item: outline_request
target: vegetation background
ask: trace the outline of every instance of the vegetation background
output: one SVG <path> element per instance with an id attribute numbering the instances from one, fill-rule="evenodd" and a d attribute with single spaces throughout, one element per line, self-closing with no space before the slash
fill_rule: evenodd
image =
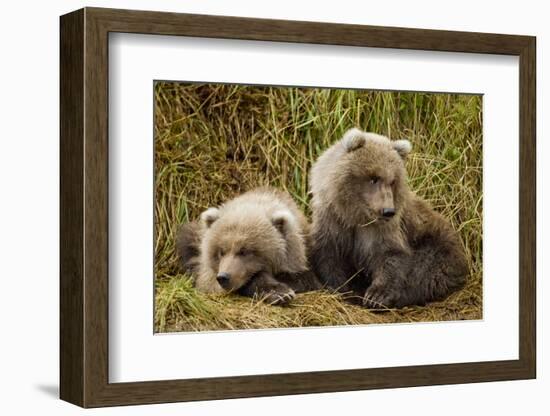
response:
<path id="1" fill-rule="evenodd" d="M 288 327 L 482 319 L 482 97 L 477 95 L 234 85 L 155 82 L 155 332 Z M 287 190 L 309 216 L 308 172 L 315 159 L 348 129 L 354 126 L 396 139 L 407 138 L 413 143 L 413 151 L 407 162 L 410 186 L 450 220 L 460 235 L 469 259 L 471 275 L 465 288 L 445 300 L 424 306 L 377 312 L 345 303 L 338 294 L 324 291 L 301 294 L 287 307 L 270 306 L 256 300 L 235 295 L 206 295 L 195 291 L 188 276 L 181 273 L 174 250 L 174 235 L 179 224 L 197 219 L 203 210 L 221 203 L 259 185 L 268 184 Z"/>

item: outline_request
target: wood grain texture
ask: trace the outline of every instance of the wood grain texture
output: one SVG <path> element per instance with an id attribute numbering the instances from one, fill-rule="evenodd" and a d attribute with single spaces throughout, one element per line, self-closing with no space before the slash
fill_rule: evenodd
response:
<path id="1" fill-rule="evenodd" d="M 519 111 L 520 117 L 519 146 L 520 168 L 519 193 L 520 197 L 519 218 L 520 251 L 519 256 L 519 295 L 520 315 L 519 319 L 520 359 L 528 370 L 532 378 L 536 378 L 536 215 L 536 41 L 533 37 L 520 54 L 520 96 Z"/>
<path id="2" fill-rule="evenodd" d="M 83 155 L 84 107 L 84 80 L 83 76 L 84 60 L 84 12 L 80 10 L 63 18 L 60 23 L 60 182 L 60 398 L 79 405 L 84 405 L 83 378 L 86 370 L 83 359 L 84 337 L 84 323 L 83 306 L 84 302 L 83 273 L 84 236 L 83 219 L 83 198 L 84 194 L 83 179 L 84 160 Z"/>
<path id="3" fill-rule="evenodd" d="M 258 19 L 105 9 L 87 8 L 61 17 L 61 314 L 61 399 L 86 407 L 296 394 L 534 378 L 536 373 L 535 291 L 535 39 L 531 37 L 503 35 Z M 515 55 L 520 57 L 520 268 L 519 273 L 520 295 L 520 355 L 519 360 L 352 370 L 127 383 L 108 383 L 108 50 L 108 32 L 120 32 L 235 39 L 460 52 Z"/>
<path id="4" fill-rule="evenodd" d="M 480 33 L 371 26 L 360 25 L 265 19 L 158 12 L 91 8 L 85 10 L 103 23 L 105 30 L 115 32 L 136 33 L 236 39 L 355 46 L 426 50 L 496 54 L 517 54 L 529 43 L 529 37 L 524 36 Z"/>
<path id="5" fill-rule="evenodd" d="M 85 104 L 84 155 L 85 164 L 84 179 L 85 192 L 84 199 L 84 242 L 85 246 L 84 267 L 85 276 L 84 280 L 85 300 L 84 306 L 85 320 L 84 325 L 86 338 L 84 348 L 84 356 L 86 368 L 84 381 L 85 407 L 96 401 L 108 380 L 108 203 L 108 33 L 102 26 L 102 22 L 85 10 L 85 49 L 84 54 L 86 65 L 84 69 L 85 88 L 84 93 Z"/>

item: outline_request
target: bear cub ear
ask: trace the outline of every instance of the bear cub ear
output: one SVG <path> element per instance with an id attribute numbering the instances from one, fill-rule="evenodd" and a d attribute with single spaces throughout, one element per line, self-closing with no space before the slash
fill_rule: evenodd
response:
<path id="1" fill-rule="evenodd" d="M 204 225 L 208 228 L 217 220 L 218 220 L 220 216 L 219 209 L 217 208 L 212 207 L 204 211 L 201 215 L 201 220 Z"/>
<path id="2" fill-rule="evenodd" d="M 392 142 L 393 147 L 401 157 L 402 159 L 406 159 L 407 155 L 411 152 L 412 148 L 412 145 L 409 140 L 404 139 L 402 140 L 397 140 Z"/>
<path id="3" fill-rule="evenodd" d="M 292 214 L 288 211 L 284 210 L 280 210 L 273 213 L 271 217 L 271 221 L 275 228 L 284 235 L 288 230 L 294 226 L 294 218 Z"/>
<path id="4" fill-rule="evenodd" d="M 366 138 L 364 132 L 357 128 L 352 128 L 345 133 L 342 139 L 342 143 L 347 152 L 351 152 L 360 148 L 364 146 L 366 142 Z"/>

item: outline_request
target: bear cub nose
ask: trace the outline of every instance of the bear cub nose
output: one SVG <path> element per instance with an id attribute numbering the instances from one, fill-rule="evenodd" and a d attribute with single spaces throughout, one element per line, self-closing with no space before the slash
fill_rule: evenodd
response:
<path id="1" fill-rule="evenodd" d="M 383 208 L 382 211 L 382 216 L 388 218 L 390 218 L 394 216 L 395 214 L 395 209 L 393 208 Z"/>
<path id="2" fill-rule="evenodd" d="M 219 283 L 223 286 L 223 285 L 228 283 L 230 279 L 230 274 L 225 272 L 221 272 L 223 273 L 219 273 L 216 278 Z"/>

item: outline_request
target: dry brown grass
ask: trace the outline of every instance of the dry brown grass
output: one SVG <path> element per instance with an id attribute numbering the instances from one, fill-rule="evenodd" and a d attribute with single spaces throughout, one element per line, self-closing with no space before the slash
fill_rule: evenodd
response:
<path id="1" fill-rule="evenodd" d="M 157 332 L 339 325 L 477 319 L 482 317 L 482 177 L 481 96 L 437 94 L 193 84 L 159 82 L 155 86 L 155 222 L 156 226 L 155 263 L 155 328 Z M 425 306 L 375 312 L 343 302 L 339 295 L 325 291 L 302 294 L 288 307 L 271 307 L 259 301 L 234 295 L 214 296 L 196 292 L 187 277 L 180 273 L 174 251 L 174 234 L 178 224 L 196 219 L 201 212 L 258 185 L 269 184 L 288 190 L 308 215 L 307 171 L 318 155 L 352 126 L 397 138 L 408 137 L 413 144 L 413 153 L 407 163 L 410 186 L 447 217 L 459 232 L 470 261 L 471 276 L 466 287 L 443 301 Z"/>

